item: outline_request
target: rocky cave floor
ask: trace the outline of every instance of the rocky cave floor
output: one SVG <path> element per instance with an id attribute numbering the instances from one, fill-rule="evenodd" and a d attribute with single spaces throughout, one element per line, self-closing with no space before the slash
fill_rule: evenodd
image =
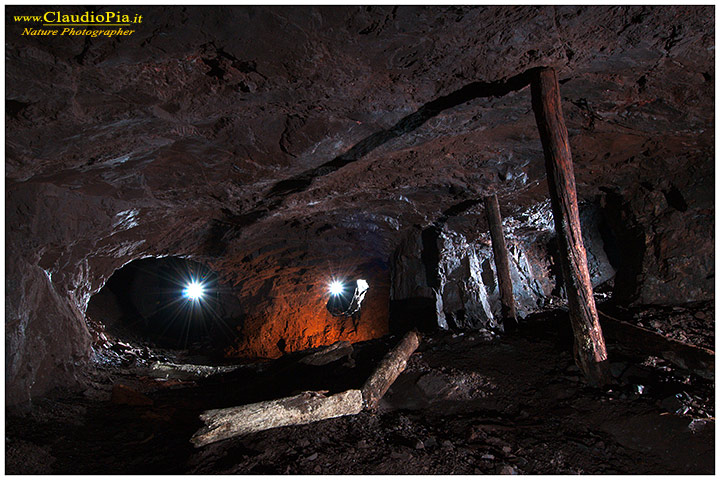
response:
<path id="1" fill-rule="evenodd" d="M 234 365 L 208 361 L 189 350 L 161 350 L 148 345 L 130 345 L 110 338 L 111 348 L 98 350 L 96 367 L 89 376 L 84 393 L 57 391 L 26 409 L 6 411 L 6 473 L 103 474 L 513 474 L 714 474 L 714 383 L 677 368 L 661 358 L 608 342 L 615 385 L 600 390 L 585 386 L 571 356 L 571 335 L 566 314 L 558 310 L 527 318 L 516 332 L 501 336 L 489 331 L 427 334 L 405 370 L 382 401 L 379 410 L 303 426 L 279 428 L 194 449 L 188 440 L 201 425 L 197 415 L 205 409 L 233 406 L 285 396 L 305 390 L 328 390 L 332 393 L 359 387 L 398 336 L 355 344 L 351 355 L 319 367 L 298 362 L 309 352 L 299 352 L 271 361 Z M 615 309 L 613 313 L 662 333 L 672 331 L 674 338 L 714 350 L 714 332 L 698 327 L 715 313 L 710 303 L 665 308 Z"/>

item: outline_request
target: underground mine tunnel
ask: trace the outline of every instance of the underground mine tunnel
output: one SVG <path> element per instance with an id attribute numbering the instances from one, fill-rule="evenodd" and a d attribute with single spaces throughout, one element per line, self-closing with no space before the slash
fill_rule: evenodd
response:
<path id="1" fill-rule="evenodd" d="M 5 472 L 20 474 L 714 474 L 714 86 L 714 6 L 533 6 L 234 6 L 6 7 Z M 62 34 L 61 15 L 96 24 L 78 34 Z M 108 27 L 109 14 L 127 15 L 128 24 Z"/>

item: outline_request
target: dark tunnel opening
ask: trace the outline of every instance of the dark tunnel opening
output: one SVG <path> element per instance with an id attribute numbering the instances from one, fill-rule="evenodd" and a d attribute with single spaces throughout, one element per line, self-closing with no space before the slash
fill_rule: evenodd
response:
<path id="1" fill-rule="evenodd" d="M 92 297 L 88 306 L 88 315 L 104 323 L 108 333 L 124 340 L 151 344 L 158 347 L 174 349 L 198 349 L 208 354 L 221 352 L 236 335 L 227 324 L 227 320 L 235 309 L 237 301 L 226 286 L 220 282 L 217 273 L 204 264 L 177 257 L 138 259 L 117 270 L 98 293 Z"/>

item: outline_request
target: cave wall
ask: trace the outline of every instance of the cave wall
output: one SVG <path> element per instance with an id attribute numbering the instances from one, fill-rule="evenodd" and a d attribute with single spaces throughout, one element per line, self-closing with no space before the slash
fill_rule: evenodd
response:
<path id="1" fill-rule="evenodd" d="M 307 298 L 306 285 L 320 285 L 334 263 L 387 262 L 411 229 L 426 230 L 451 207 L 493 192 L 507 199 L 503 213 L 512 218 L 547 198 L 541 152 L 526 87 L 496 98 L 497 84 L 539 65 L 554 66 L 559 74 L 580 200 L 593 201 L 608 189 L 621 197 L 607 216 L 618 239 L 629 238 L 642 254 L 618 279 L 639 285 L 637 302 L 679 301 L 713 295 L 714 153 L 714 10 L 713 6 L 318 7 L 130 7 L 149 21 L 126 39 L 24 36 L 13 15 L 41 15 L 48 7 L 6 7 L 6 401 L 15 404 L 80 379 L 92 355 L 90 333 L 83 317 L 89 299 L 118 268 L 137 258 L 179 255 L 212 265 L 250 307 L 261 291 L 277 297 L 277 304 L 262 304 L 287 320 Z M 475 233 L 486 231 L 473 215 L 458 215 L 444 225 L 449 243 L 436 246 L 451 252 L 461 236 L 481 252 L 462 264 L 462 253 L 447 254 L 444 275 L 472 273 L 472 288 L 479 289 L 486 257 Z M 426 271 L 408 266 L 402 295 L 437 304 Z M 545 254 L 524 246 L 518 233 L 518 256 L 534 269 Z M 472 299 L 461 286 L 445 295 L 452 312 Z M 308 337 L 336 338 L 319 327 L 307 331 Z M 255 313 L 246 325 L 275 321 Z M 280 341 L 284 319 L 269 329 Z M 684 209 L 666 179 L 670 179 L 689 208 Z M 328 332 L 350 332 L 347 325 L 332 325 Z M 256 351 L 276 356 L 271 342 Z M 466 307 L 487 310 L 481 300 Z M 85 6 L 61 7 L 80 14 Z M 285 290 L 298 300 L 280 300 Z"/>
<path id="2" fill-rule="evenodd" d="M 677 183 L 687 176 L 679 174 L 656 185 L 645 182 L 625 190 L 609 188 L 594 201 L 580 205 L 580 219 L 593 288 L 613 279 L 613 301 L 623 305 L 669 305 L 713 300 L 714 296 L 714 211 L 712 201 L 713 178 L 699 174 L 678 188 Z M 427 328 L 460 329 L 495 328 L 501 321 L 501 307 L 492 247 L 481 212 L 465 211 L 463 215 L 475 219 L 469 222 L 466 218 L 454 231 L 452 224 L 409 231 L 393 255 L 392 301 L 398 315 L 416 315 Z M 554 225 L 548 200 L 502 220 L 506 237 L 514 296 L 518 313 L 522 317 L 549 306 L 564 304 L 564 295 L 560 270 L 557 266 Z M 476 227 L 477 231 L 469 231 L 468 223 Z"/>
<path id="3" fill-rule="evenodd" d="M 6 236 L 6 401 L 11 404 L 22 403 L 57 386 L 77 384 L 82 378 L 82 373 L 92 359 L 92 333 L 84 316 L 91 296 L 99 291 L 114 271 L 133 259 L 149 256 L 163 256 L 172 251 L 183 252 L 176 243 L 182 239 L 190 246 L 198 241 L 198 224 L 187 218 L 168 216 L 163 208 L 142 208 L 141 203 L 115 197 L 111 189 L 99 189 L 94 185 L 74 188 L 43 179 L 7 185 L 6 218 L 9 227 Z M 137 176 L 134 181 L 142 182 L 142 176 Z"/>
<path id="4" fill-rule="evenodd" d="M 240 291 L 239 304 L 247 306 L 246 311 L 239 317 L 229 320 L 230 325 L 236 329 L 238 337 L 226 352 L 228 357 L 253 359 L 260 358 L 276 358 L 286 353 L 327 345 L 339 341 L 357 342 L 380 337 L 388 333 L 389 311 L 389 270 L 380 262 L 357 266 L 342 276 L 346 281 L 365 279 L 370 285 L 358 315 L 351 316 L 332 316 L 326 307 L 329 297 L 328 286 L 332 278 L 339 278 L 326 268 L 300 267 L 289 267 L 280 275 L 260 275 L 252 280 L 252 285 L 246 283 L 236 290 Z"/>
<path id="5" fill-rule="evenodd" d="M 26 402 L 32 397 L 46 392 L 51 386 L 76 383 L 89 354 L 91 339 L 85 325 L 83 312 L 68 298 L 66 291 L 58 290 L 44 270 L 36 265 L 29 264 L 25 259 L 7 257 L 5 273 L 14 279 L 6 282 L 6 292 L 7 298 L 5 310 L 6 333 L 5 338 L 5 363 L 6 403 L 11 404 Z M 60 336 L 68 341 L 56 341 Z M 36 314 L 41 309 L 42 315 Z M 51 377 L 46 372 L 53 372 Z"/>
<path id="6" fill-rule="evenodd" d="M 672 168 L 665 177 L 657 180 L 643 181 L 627 188 L 610 188 L 602 198 L 604 215 L 618 240 L 621 264 L 612 296 L 621 303 L 637 305 L 664 305 L 713 300 L 715 288 L 714 279 L 714 187 L 714 177 L 706 161 L 685 165 L 681 171 Z"/>
<path id="7" fill-rule="evenodd" d="M 415 229 L 401 242 L 393 256 L 392 300 L 399 316 L 415 309 L 424 308 L 418 315 L 429 317 L 428 325 L 447 329 L 464 330 L 482 328 L 495 328 L 502 324 L 501 307 L 496 269 L 490 239 L 482 209 L 462 213 L 467 217 L 475 217 L 474 221 L 457 224 L 455 230 L 451 221 L 438 230 L 431 243 L 422 240 L 424 231 Z M 503 227 L 506 237 L 514 299 L 520 318 L 551 306 L 563 305 L 564 294 L 557 262 L 553 218 L 548 200 L 503 219 Z M 597 204 L 585 204 L 580 207 L 580 216 L 592 285 L 597 286 L 614 278 L 616 271 L 606 252 L 606 241 L 600 231 L 604 221 L 601 210 Z M 428 262 L 428 249 L 437 253 L 431 256 L 434 261 Z M 477 231 L 468 231 L 468 225 L 474 226 Z"/>

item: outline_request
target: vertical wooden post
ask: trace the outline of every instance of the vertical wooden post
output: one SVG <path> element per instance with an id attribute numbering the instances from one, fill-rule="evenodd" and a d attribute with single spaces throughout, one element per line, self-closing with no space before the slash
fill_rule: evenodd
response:
<path id="1" fill-rule="evenodd" d="M 499 289 L 502 308 L 503 325 L 508 329 L 516 326 L 517 321 L 517 317 L 513 294 L 513 290 L 512 281 L 510 275 L 509 262 L 505 239 L 502 228 L 502 223 L 497 196 L 493 195 L 484 199 L 486 213 L 489 225 L 493 254 L 497 272 Z"/>
<path id="2" fill-rule="evenodd" d="M 544 152 L 553 215 L 560 254 L 560 261 L 569 308 L 569 314 L 574 334 L 574 350 L 576 363 L 591 384 L 603 385 L 609 382 L 607 354 L 595 304 L 581 232 L 573 167 L 567 132 L 563 117 L 558 83 L 555 71 L 551 67 L 535 70 L 531 83 L 532 103 Z"/>

